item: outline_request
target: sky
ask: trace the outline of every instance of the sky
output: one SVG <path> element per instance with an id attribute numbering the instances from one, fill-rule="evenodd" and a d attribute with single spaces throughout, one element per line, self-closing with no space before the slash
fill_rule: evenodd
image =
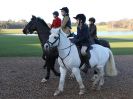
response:
<path id="1" fill-rule="evenodd" d="M 16 20 L 25 19 L 28 21 L 30 20 L 32 15 L 35 15 L 44 19 L 47 23 L 51 23 L 53 19 L 52 13 L 55 11 L 59 11 L 60 14 L 60 9 L 63 7 L 68 7 L 70 11 L 70 16 L 72 21 L 74 22 L 76 21 L 72 18 L 75 16 L 80 13 L 84 13 L 86 16 L 88 20 L 90 16 L 91 17 L 95 17 L 97 22 L 105 22 L 115 20 L 125 19 L 129 19 L 133 18 L 133 0 L 0 0 L 0 20 L 10 20 L 8 19 Z M 61 18 L 62 18 L 61 14 L 60 17 Z"/>

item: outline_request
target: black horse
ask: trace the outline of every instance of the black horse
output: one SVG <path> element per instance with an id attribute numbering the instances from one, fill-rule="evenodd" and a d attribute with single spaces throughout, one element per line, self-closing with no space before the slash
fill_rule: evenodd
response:
<path id="1" fill-rule="evenodd" d="M 50 70 L 52 70 L 56 76 L 60 76 L 60 72 L 59 74 L 54 68 L 55 63 L 56 59 L 57 57 L 58 59 L 58 51 L 56 51 L 56 48 L 51 50 L 52 51 L 48 52 L 44 51 L 44 48 L 43 47 L 47 40 L 48 40 L 50 33 L 50 29 L 44 20 L 35 16 L 32 16 L 31 21 L 27 24 L 23 30 L 23 33 L 26 34 L 31 34 L 35 31 L 37 31 L 39 39 L 40 39 L 40 41 L 43 53 L 42 57 L 44 61 L 45 60 L 46 62 L 44 66 L 43 65 L 44 69 L 47 67 L 47 74 L 45 78 L 47 80 L 49 79 L 50 75 Z"/>

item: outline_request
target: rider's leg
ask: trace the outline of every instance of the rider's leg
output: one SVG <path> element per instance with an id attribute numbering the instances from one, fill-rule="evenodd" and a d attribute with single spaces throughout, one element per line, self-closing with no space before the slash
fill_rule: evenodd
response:
<path id="1" fill-rule="evenodd" d="M 85 73 L 87 73 L 89 68 L 91 68 L 89 61 L 90 57 L 89 53 L 87 53 L 87 48 L 89 47 L 85 46 L 82 46 L 81 51 L 81 53 L 85 62 L 85 67 L 82 71 Z"/>
<path id="2" fill-rule="evenodd" d="M 78 52 L 81 60 L 81 63 L 79 68 L 81 68 L 84 63 L 84 60 L 82 55 L 81 54 L 81 47 L 77 45 Z"/>

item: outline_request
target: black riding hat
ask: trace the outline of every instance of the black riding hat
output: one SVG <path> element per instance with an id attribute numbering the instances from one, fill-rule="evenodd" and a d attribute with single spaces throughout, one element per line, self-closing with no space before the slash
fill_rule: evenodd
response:
<path id="1" fill-rule="evenodd" d="M 79 15 L 75 15 L 77 16 L 72 18 L 82 20 L 82 23 L 85 23 L 86 21 L 86 16 L 83 14 L 77 14 Z"/>
<path id="2" fill-rule="evenodd" d="M 69 13 L 69 9 L 66 7 L 61 8 L 63 9 L 59 9 L 65 11 L 67 13 Z"/>
<path id="3" fill-rule="evenodd" d="M 55 11 L 54 10 L 53 15 L 59 16 L 59 15 L 58 11 Z"/>
<path id="4" fill-rule="evenodd" d="M 95 22 L 96 21 L 94 17 L 90 17 L 92 18 L 89 18 L 89 21 L 93 22 L 94 24 Z"/>

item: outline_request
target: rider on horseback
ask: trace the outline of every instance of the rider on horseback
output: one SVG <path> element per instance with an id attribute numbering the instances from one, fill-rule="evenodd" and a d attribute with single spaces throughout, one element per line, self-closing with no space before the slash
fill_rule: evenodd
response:
<path id="1" fill-rule="evenodd" d="M 81 54 L 85 63 L 85 69 L 84 67 L 83 72 L 87 73 L 88 69 L 89 67 L 90 69 L 90 65 L 89 60 L 90 56 L 88 52 L 88 51 L 91 47 L 90 46 L 90 40 L 87 38 L 90 38 L 89 31 L 89 29 L 86 23 L 85 24 L 86 20 L 86 16 L 83 14 L 79 14 L 75 17 L 74 17 L 77 21 L 78 26 L 77 27 L 77 34 L 74 38 L 73 40 L 72 38 L 72 42 L 76 44 L 81 50 Z"/>
<path id="2" fill-rule="evenodd" d="M 62 7 L 64 8 L 60 9 L 61 11 L 62 17 L 63 15 L 63 20 L 61 26 L 62 29 L 65 34 L 66 32 L 66 34 L 68 37 L 71 33 L 71 21 L 69 15 L 69 9 L 66 7 Z"/>
<path id="3" fill-rule="evenodd" d="M 89 30 L 92 42 L 96 44 L 100 44 L 99 43 L 97 35 L 97 28 L 95 24 L 95 20 L 96 22 L 95 18 L 91 17 L 90 19 L 89 17 Z"/>
<path id="4" fill-rule="evenodd" d="M 51 28 L 59 28 L 61 25 L 61 19 L 57 16 L 59 16 L 59 13 L 56 11 L 54 11 L 53 14 L 54 19 L 52 23 Z"/>

